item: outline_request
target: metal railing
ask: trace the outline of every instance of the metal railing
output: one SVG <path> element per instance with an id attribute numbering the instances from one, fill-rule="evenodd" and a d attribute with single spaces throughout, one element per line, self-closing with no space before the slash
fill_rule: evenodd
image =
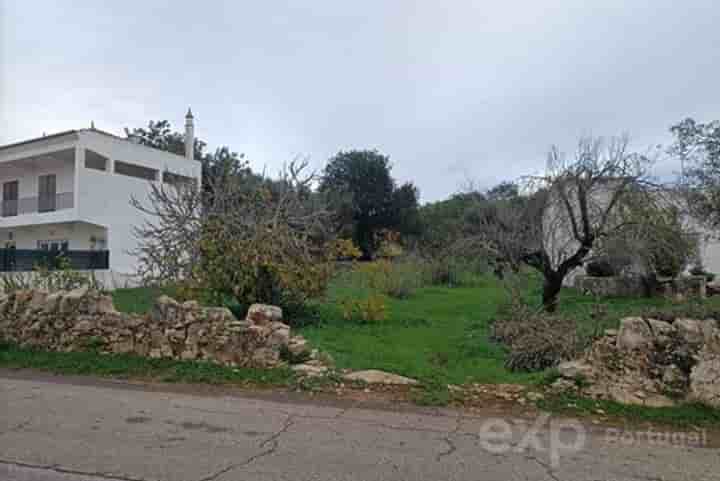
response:
<path id="1" fill-rule="evenodd" d="M 109 269 L 109 251 L 70 250 L 66 251 L 54 250 L 39 250 L 7 248 L 0 250 L 0 272 L 15 272 L 32 271 L 39 267 L 45 267 L 51 269 L 56 269 L 60 267 L 64 267 L 75 270 L 100 270 Z"/>
<path id="2" fill-rule="evenodd" d="M 3 217 L 11 217 L 25 214 L 49 212 L 74 208 L 74 192 L 67 192 L 49 196 L 44 196 L 24 198 L 17 200 L 0 200 L 0 215 Z"/>

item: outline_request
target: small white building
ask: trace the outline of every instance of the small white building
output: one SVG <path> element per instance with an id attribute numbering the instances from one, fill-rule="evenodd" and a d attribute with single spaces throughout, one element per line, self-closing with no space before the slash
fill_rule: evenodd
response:
<path id="1" fill-rule="evenodd" d="M 144 222 L 144 216 L 130 204 L 132 196 L 142 202 L 147 199 L 151 183 L 193 181 L 201 184 L 201 163 L 193 158 L 194 130 L 192 114 L 189 110 L 186 118 L 185 147 L 186 155 L 182 156 L 141 145 L 130 139 L 117 136 L 93 128 L 68 131 L 1 146 L 0 153 L 0 272 L 32 270 L 35 261 L 47 251 L 62 251 L 74 269 L 95 271 L 108 287 L 132 284 L 138 261 L 131 253 L 139 245 L 132 228 Z"/>

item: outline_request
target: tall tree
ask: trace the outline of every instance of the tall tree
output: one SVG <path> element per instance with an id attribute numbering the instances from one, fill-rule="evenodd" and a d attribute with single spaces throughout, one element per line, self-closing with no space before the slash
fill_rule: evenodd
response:
<path id="1" fill-rule="evenodd" d="M 658 186 L 651 183 L 648 173 L 651 159 L 629 151 L 627 137 L 608 139 L 582 138 L 573 159 L 567 159 L 556 146 L 549 152 L 547 173 L 529 179 L 529 188 L 535 191 L 524 203 L 507 202 L 494 205 L 483 218 L 484 226 L 480 235 L 495 254 L 516 269 L 522 263 L 540 271 L 544 279 L 542 298 L 543 306 L 549 311 L 555 310 L 564 279 L 574 270 L 584 264 L 600 241 L 618 236 L 627 229 L 635 229 L 643 219 L 637 218 L 630 220 L 621 214 L 628 205 L 639 202 L 660 211 L 670 207 Z"/>
<path id="2" fill-rule="evenodd" d="M 720 121 L 713 121 L 706 123 L 698 123 L 690 117 L 671 127 L 671 131 L 675 137 L 675 141 L 669 150 L 682 160 L 683 168 L 681 181 L 688 198 L 688 205 L 695 217 L 711 229 L 720 231 Z"/>
<path id="3" fill-rule="evenodd" d="M 365 258 L 371 258 L 378 246 L 377 234 L 383 229 L 400 230 L 408 215 L 415 215 L 417 208 L 417 189 L 411 184 L 406 184 L 398 189 L 390 173 L 391 167 L 389 158 L 375 150 L 352 150 L 345 152 L 341 151 L 331 159 L 325 169 L 319 190 L 332 199 L 340 227 L 358 244 Z"/>

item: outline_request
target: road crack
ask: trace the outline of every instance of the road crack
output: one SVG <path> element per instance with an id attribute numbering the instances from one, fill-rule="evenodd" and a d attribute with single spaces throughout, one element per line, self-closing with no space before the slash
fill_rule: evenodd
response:
<path id="1" fill-rule="evenodd" d="M 110 481 L 148 481 L 147 479 L 135 478 L 119 475 L 115 475 L 102 472 L 97 472 L 76 470 L 62 467 L 58 465 L 40 465 L 0 459 L 0 464 L 22 468 L 42 470 L 55 472 L 61 474 L 65 474 L 81 476 L 95 477 Z"/>
<path id="2" fill-rule="evenodd" d="M 279 446 L 279 439 L 283 434 L 287 432 L 294 423 L 295 416 L 289 414 L 287 419 L 286 419 L 282 428 L 262 441 L 259 446 L 262 448 L 269 445 L 269 447 L 263 451 L 248 458 L 242 462 L 233 464 L 222 469 L 210 475 L 200 479 L 199 481 L 213 481 L 221 476 L 237 469 L 245 467 L 262 458 L 272 454 L 276 451 Z"/>

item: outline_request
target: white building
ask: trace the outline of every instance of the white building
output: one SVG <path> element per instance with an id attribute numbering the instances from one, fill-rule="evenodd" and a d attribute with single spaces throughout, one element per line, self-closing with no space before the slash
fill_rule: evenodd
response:
<path id="1" fill-rule="evenodd" d="M 187 181 L 201 182 L 201 163 L 193 158 L 194 131 L 192 114 L 189 110 L 186 119 L 185 157 L 142 145 L 131 140 L 94 129 L 72 130 L 7 145 L 0 147 L 0 272 L 32 270 L 34 261 L 46 251 L 64 251 L 74 269 L 91 269 L 115 285 L 130 283 L 137 267 L 137 260 L 131 253 L 138 243 L 132 228 L 145 220 L 142 214 L 130 204 L 132 196 L 142 202 L 147 198 L 151 183 Z"/>

